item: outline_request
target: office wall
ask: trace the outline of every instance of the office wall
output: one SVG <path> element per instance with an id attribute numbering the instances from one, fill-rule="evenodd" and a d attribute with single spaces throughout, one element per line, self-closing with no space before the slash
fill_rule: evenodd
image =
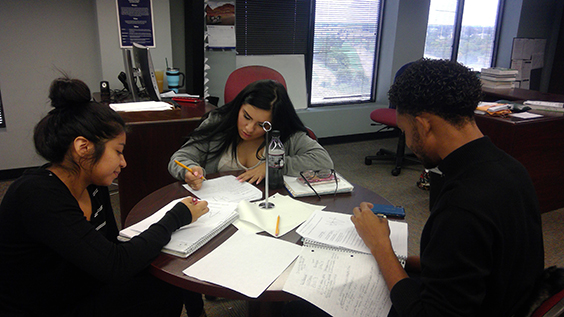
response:
<path id="1" fill-rule="evenodd" d="M 111 88 L 121 88 L 116 76 L 124 68 L 118 37 L 115 0 L 59 0 L 54 5 L 52 1 L 29 0 L 23 5 L 19 0 L 1 0 L 0 5 L 0 44 L 0 82 L 7 127 L 0 129 L 0 171 L 40 165 L 44 161 L 35 154 L 32 142 L 33 127 L 50 109 L 47 98 L 49 83 L 60 74 L 58 69 L 65 71 L 73 77 L 82 78 L 95 92 L 101 80 L 109 80 Z M 396 70 L 406 62 L 422 56 L 429 0 L 387 0 L 384 8 L 381 51 L 379 63 L 376 103 L 350 106 L 328 107 L 303 110 L 299 114 L 306 124 L 315 130 L 319 137 L 328 137 L 373 132 L 379 128 L 370 125 L 369 112 L 378 107 L 387 107 L 387 91 Z M 548 38 L 547 67 L 552 66 L 551 46 L 557 37 L 564 4 L 558 0 L 506 0 L 498 66 L 509 66 L 512 39 L 516 36 L 530 36 Z M 182 62 L 176 59 L 185 55 L 183 44 L 174 43 L 175 51 L 172 55 L 172 41 L 184 35 L 180 13 L 183 0 L 154 0 L 154 7 L 157 47 L 152 51 L 155 67 L 164 68 L 164 57 L 168 58 L 171 65 L 183 67 Z M 226 77 L 231 70 L 225 69 Z"/>
<path id="2" fill-rule="evenodd" d="M 0 6 L 0 42 L 2 47 L 0 51 L 0 87 L 2 94 L 6 123 L 6 128 L 0 129 L 0 170 L 20 168 L 40 165 L 44 162 L 35 152 L 33 144 L 33 127 L 50 109 L 47 96 L 50 82 L 61 75 L 59 70 L 64 71 L 72 77 L 81 78 L 91 87 L 97 87 L 102 77 L 100 66 L 101 61 L 94 0 L 77 1 L 73 0 L 59 0 L 55 6 L 51 1 L 38 0 L 22 2 L 18 0 L 1 0 Z"/>
<path id="3" fill-rule="evenodd" d="M 49 85 L 54 78 L 61 76 L 62 70 L 72 77 L 82 79 L 93 91 L 98 91 L 100 80 L 109 80 L 111 89 L 122 88 L 122 84 L 117 80 L 117 76 L 124 67 L 119 41 L 115 0 L 62 0 L 56 1 L 29 0 L 24 2 L 16 0 L 1 0 L 0 5 L 0 40 L 2 47 L 0 54 L 0 85 L 7 128 L 0 128 L 0 171 L 41 165 L 45 161 L 35 153 L 33 142 L 33 127 L 50 109 L 47 96 Z M 170 11 L 168 0 L 154 1 L 154 17 L 156 41 L 157 47 L 151 51 L 155 67 L 165 69 L 165 57 L 169 58 L 169 63 L 173 63 L 171 44 Z"/>
<path id="4" fill-rule="evenodd" d="M 96 0 L 96 12 L 98 33 L 100 34 L 99 41 L 101 57 L 102 79 L 109 81 L 111 89 L 120 89 L 124 86 L 117 78 L 120 72 L 124 70 L 124 65 L 120 45 L 116 7 L 116 0 Z M 151 56 L 155 69 L 166 70 L 165 58 L 168 59 L 169 66 L 176 66 L 172 53 L 171 26 L 171 12 L 168 0 L 153 0 L 153 17 L 155 37 L 155 48 L 150 49 Z M 166 86 L 166 77 L 165 79 L 165 88 Z"/>

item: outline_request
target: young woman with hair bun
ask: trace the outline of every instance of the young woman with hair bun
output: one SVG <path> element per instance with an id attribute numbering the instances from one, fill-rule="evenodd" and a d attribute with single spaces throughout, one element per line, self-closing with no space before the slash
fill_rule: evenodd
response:
<path id="1" fill-rule="evenodd" d="M 209 210 L 205 201 L 193 203 L 190 196 L 174 206 L 161 220 L 139 235 L 126 242 L 117 242 L 118 230 L 111 205 L 108 187 L 126 165 L 123 152 L 126 142 L 126 128 L 123 119 L 107 106 L 91 101 L 90 90 L 84 82 L 66 77 L 52 81 L 49 96 L 53 109 L 35 126 L 34 141 L 37 152 L 49 162 L 37 169 L 28 170 L 10 186 L 0 205 L 0 315 L 23 316 L 179 316 L 182 308 L 182 291 L 153 277 L 145 270 L 169 241 L 173 231 L 196 220 Z"/>

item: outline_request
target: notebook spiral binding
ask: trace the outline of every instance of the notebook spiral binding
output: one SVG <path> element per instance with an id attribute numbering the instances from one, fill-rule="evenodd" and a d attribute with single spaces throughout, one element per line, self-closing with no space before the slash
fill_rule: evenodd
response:
<path id="1" fill-rule="evenodd" d="M 342 252 L 345 252 L 361 254 L 370 254 L 372 253 L 354 250 L 346 248 L 340 247 L 335 246 L 318 242 L 310 239 L 302 238 L 302 240 L 303 246 L 307 247 L 325 249 Z M 397 257 L 401 265 L 405 268 L 407 257 L 408 256 L 400 255 L 396 254 Z"/>

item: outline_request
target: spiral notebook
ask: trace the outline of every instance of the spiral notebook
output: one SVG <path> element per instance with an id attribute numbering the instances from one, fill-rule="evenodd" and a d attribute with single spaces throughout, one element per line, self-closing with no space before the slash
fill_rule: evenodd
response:
<path id="1" fill-rule="evenodd" d="M 209 212 L 203 215 L 196 221 L 188 225 L 181 227 L 172 234 L 170 242 L 162 248 L 162 252 L 185 258 L 197 250 L 223 230 L 238 218 L 237 207 L 237 203 L 210 201 L 208 203 Z M 173 201 L 142 221 L 120 231 L 119 239 L 123 241 L 128 240 L 141 233 L 152 225 L 160 220 L 181 198 Z"/>
<path id="2" fill-rule="evenodd" d="M 352 215 L 336 212 L 318 210 L 313 213 L 308 220 L 301 225 L 296 231 L 303 239 L 304 246 L 317 247 L 342 251 L 371 254 L 370 250 L 365 244 L 358 234 L 350 218 Z M 394 251 L 400 261 L 404 266 L 408 253 L 408 223 L 401 221 L 393 221 L 389 220 L 388 223 L 391 231 L 390 237 Z"/>
<path id="3" fill-rule="evenodd" d="M 356 231 L 348 214 L 326 211 L 315 211 L 306 222 L 295 231 L 303 237 L 303 248 L 291 271 L 285 284 L 283 290 L 308 301 L 333 316 L 353 317 L 370 316 L 387 316 L 391 306 L 390 294 L 385 281 L 376 261 Z M 403 266 L 407 257 L 407 222 L 389 221 L 391 232 L 390 236 L 394 250 Z"/>

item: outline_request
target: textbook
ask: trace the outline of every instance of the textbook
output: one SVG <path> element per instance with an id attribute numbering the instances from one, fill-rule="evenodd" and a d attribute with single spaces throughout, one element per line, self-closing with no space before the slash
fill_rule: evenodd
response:
<path id="1" fill-rule="evenodd" d="M 299 181 L 297 177 L 288 176 L 284 175 L 284 184 L 290 195 L 295 198 L 300 197 L 315 196 L 314 191 L 306 184 Z M 332 194 L 335 192 L 335 181 L 330 182 L 316 183 L 311 183 L 319 195 L 323 195 Z M 339 174 L 336 172 L 338 184 L 338 188 L 337 193 L 348 193 L 353 191 L 354 186 Z"/>
<path id="2" fill-rule="evenodd" d="M 350 214 L 326 211 L 315 211 L 309 219 L 295 231 L 304 238 L 302 250 L 292 269 L 282 290 L 308 301 L 333 316 L 387 316 L 391 305 L 390 295 L 385 281 L 376 261 L 356 231 L 350 218 Z M 392 247 L 403 265 L 407 256 L 407 223 L 396 221 L 388 221 L 391 231 Z"/>
<path id="3" fill-rule="evenodd" d="M 194 222 L 188 225 L 181 227 L 172 234 L 170 242 L 162 248 L 162 252 L 185 258 L 197 250 L 222 231 L 234 221 L 238 218 L 237 207 L 237 203 L 229 202 L 208 201 L 209 212 L 203 215 Z M 120 231 L 118 239 L 122 241 L 126 241 L 141 233 L 157 222 L 177 203 L 184 198 L 174 200 L 142 221 Z"/>

